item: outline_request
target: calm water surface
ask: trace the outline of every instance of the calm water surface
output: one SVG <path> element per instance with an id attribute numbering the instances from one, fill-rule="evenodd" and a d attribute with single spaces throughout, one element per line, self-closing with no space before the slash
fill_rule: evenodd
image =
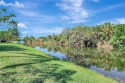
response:
<path id="1" fill-rule="evenodd" d="M 36 46 L 35 49 L 40 50 L 47 53 L 60 59 L 61 60 L 67 60 L 72 62 L 76 64 L 77 65 L 79 65 L 90 69 L 100 73 L 108 77 L 110 77 L 114 79 L 117 79 L 118 81 L 122 81 L 122 83 L 124 82 L 125 83 L 125 49 L 115 49 L 108 51 L 110 50 L 104 50 L 92 48 L 80 48 L 64 47 L 48 46 Z"/>

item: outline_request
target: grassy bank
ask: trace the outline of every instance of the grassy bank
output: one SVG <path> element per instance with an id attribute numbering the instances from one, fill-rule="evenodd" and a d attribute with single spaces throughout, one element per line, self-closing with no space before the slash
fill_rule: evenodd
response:
<path id="1" fill-rule="evenodd" d="M 42 52 L 36 50 L 32 48 L 21 45 L 15 44 L 0 44 L 0 83 L 117 83 L 116 81 L 112 80 L 101 75 L 95 72 L 82 67 L 77 66 L 72 63 L 66 62 L 61 61 L 54 58 Z"/>

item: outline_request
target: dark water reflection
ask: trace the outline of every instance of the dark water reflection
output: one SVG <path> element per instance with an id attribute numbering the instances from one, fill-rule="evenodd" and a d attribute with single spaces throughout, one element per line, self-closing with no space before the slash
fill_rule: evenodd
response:
<path id="1" fill-rule="evenodd" d="M 71 61 L 78 65 L 94 70 L 106 76 L 108 76 L 118 80 L 120 80 L 120 79 L 125 81 L 125 49 L 114 49 L 109 51 L 107 48 L 107 50 L 91 48 L 75 48 L 64 46 L 61 47 L 57 46 L 49 46 L 49 45 L 47 46 L 43 45 L 45 46 L 34 47 L 37 49 L 45 52 L 60 59 L 65 60 Z"/>

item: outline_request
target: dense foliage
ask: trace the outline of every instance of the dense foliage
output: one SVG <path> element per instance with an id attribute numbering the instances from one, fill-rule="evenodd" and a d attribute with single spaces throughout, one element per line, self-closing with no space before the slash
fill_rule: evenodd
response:
<path id="1" fill-rule="evenodd" d="M 12 20 L 16 17 L 14 14 L 7 14 L 7 10 L 5 8 L 1 8 L 0 11 L 0 42 L 7 42 L 18 41 L 20 34 L 18 29 L 17 28 L 17 21 Z"/>
<path id="2" fill-rule="evenodd" d="M 106 23 L 101 25 L 93 26 L 95 27 L 82 26 L 78 26 L 74 28 L 65 28 L 62 32 L 61 34 L 57 35 L 52 34 L 54 35 L 52 36 L 50 35 L 46 37 L 39 37 L 45 42 L 58 45 L 67 45 L 75 47 L 94 47 L 98 46 L 99 48 L 100 44 L 102 46 L 109 46 L 107 47 L 111 46 L 118 47 L 125 46 L 125 24 L 119 24 L 115 25 L 108 22 Z"/>
<path id="3" fill-rule="evenodd" d="M 34 44 L 36 41 L 35 42 L 35 37 L 31 36 L 28 36 L 27 34 L 27 36 L 23 38 L 23 40 L 25 43 L 25 45 L 29 46 L 33 45 L 31 46 L 34 46 Z"/>
<path id="4" fill-rule="evenodd" d="M 24 40 L 22 41 L 26 42 L 24 43 L 26 46 L 35 47 L 36 45 L 40 45 L 44 42 L 43 41 L 41 38 L 37 38 L 37 39 L 33 36 L 28 36 L 28 35 L 22 39 Z"/>

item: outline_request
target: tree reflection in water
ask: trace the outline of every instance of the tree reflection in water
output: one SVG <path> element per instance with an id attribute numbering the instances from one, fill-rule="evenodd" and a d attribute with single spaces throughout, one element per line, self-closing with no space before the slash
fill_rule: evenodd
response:
<path id="1" fill-rule="evenodd" d="M 68 60 L 73 62 L 78 65 L 89 68 L 92 66 L 96 66 L 98 68 L 102 68 L 106 70 L 106 71 L 115 70 L 119 71 L 120 72 L 124 71 L 125 67 L 125 49 L 114 49 L 109 51 L 109 50 L 100 49 L 92 48 L 75 48 L 66 46 L 62 46 L 58 47 L 60 46 L 50 45 L 43 45 L 39 46 L 42 48 L 46 48 L 49 50 L 47 51 L 59 52 L 66 55 Z"/>

